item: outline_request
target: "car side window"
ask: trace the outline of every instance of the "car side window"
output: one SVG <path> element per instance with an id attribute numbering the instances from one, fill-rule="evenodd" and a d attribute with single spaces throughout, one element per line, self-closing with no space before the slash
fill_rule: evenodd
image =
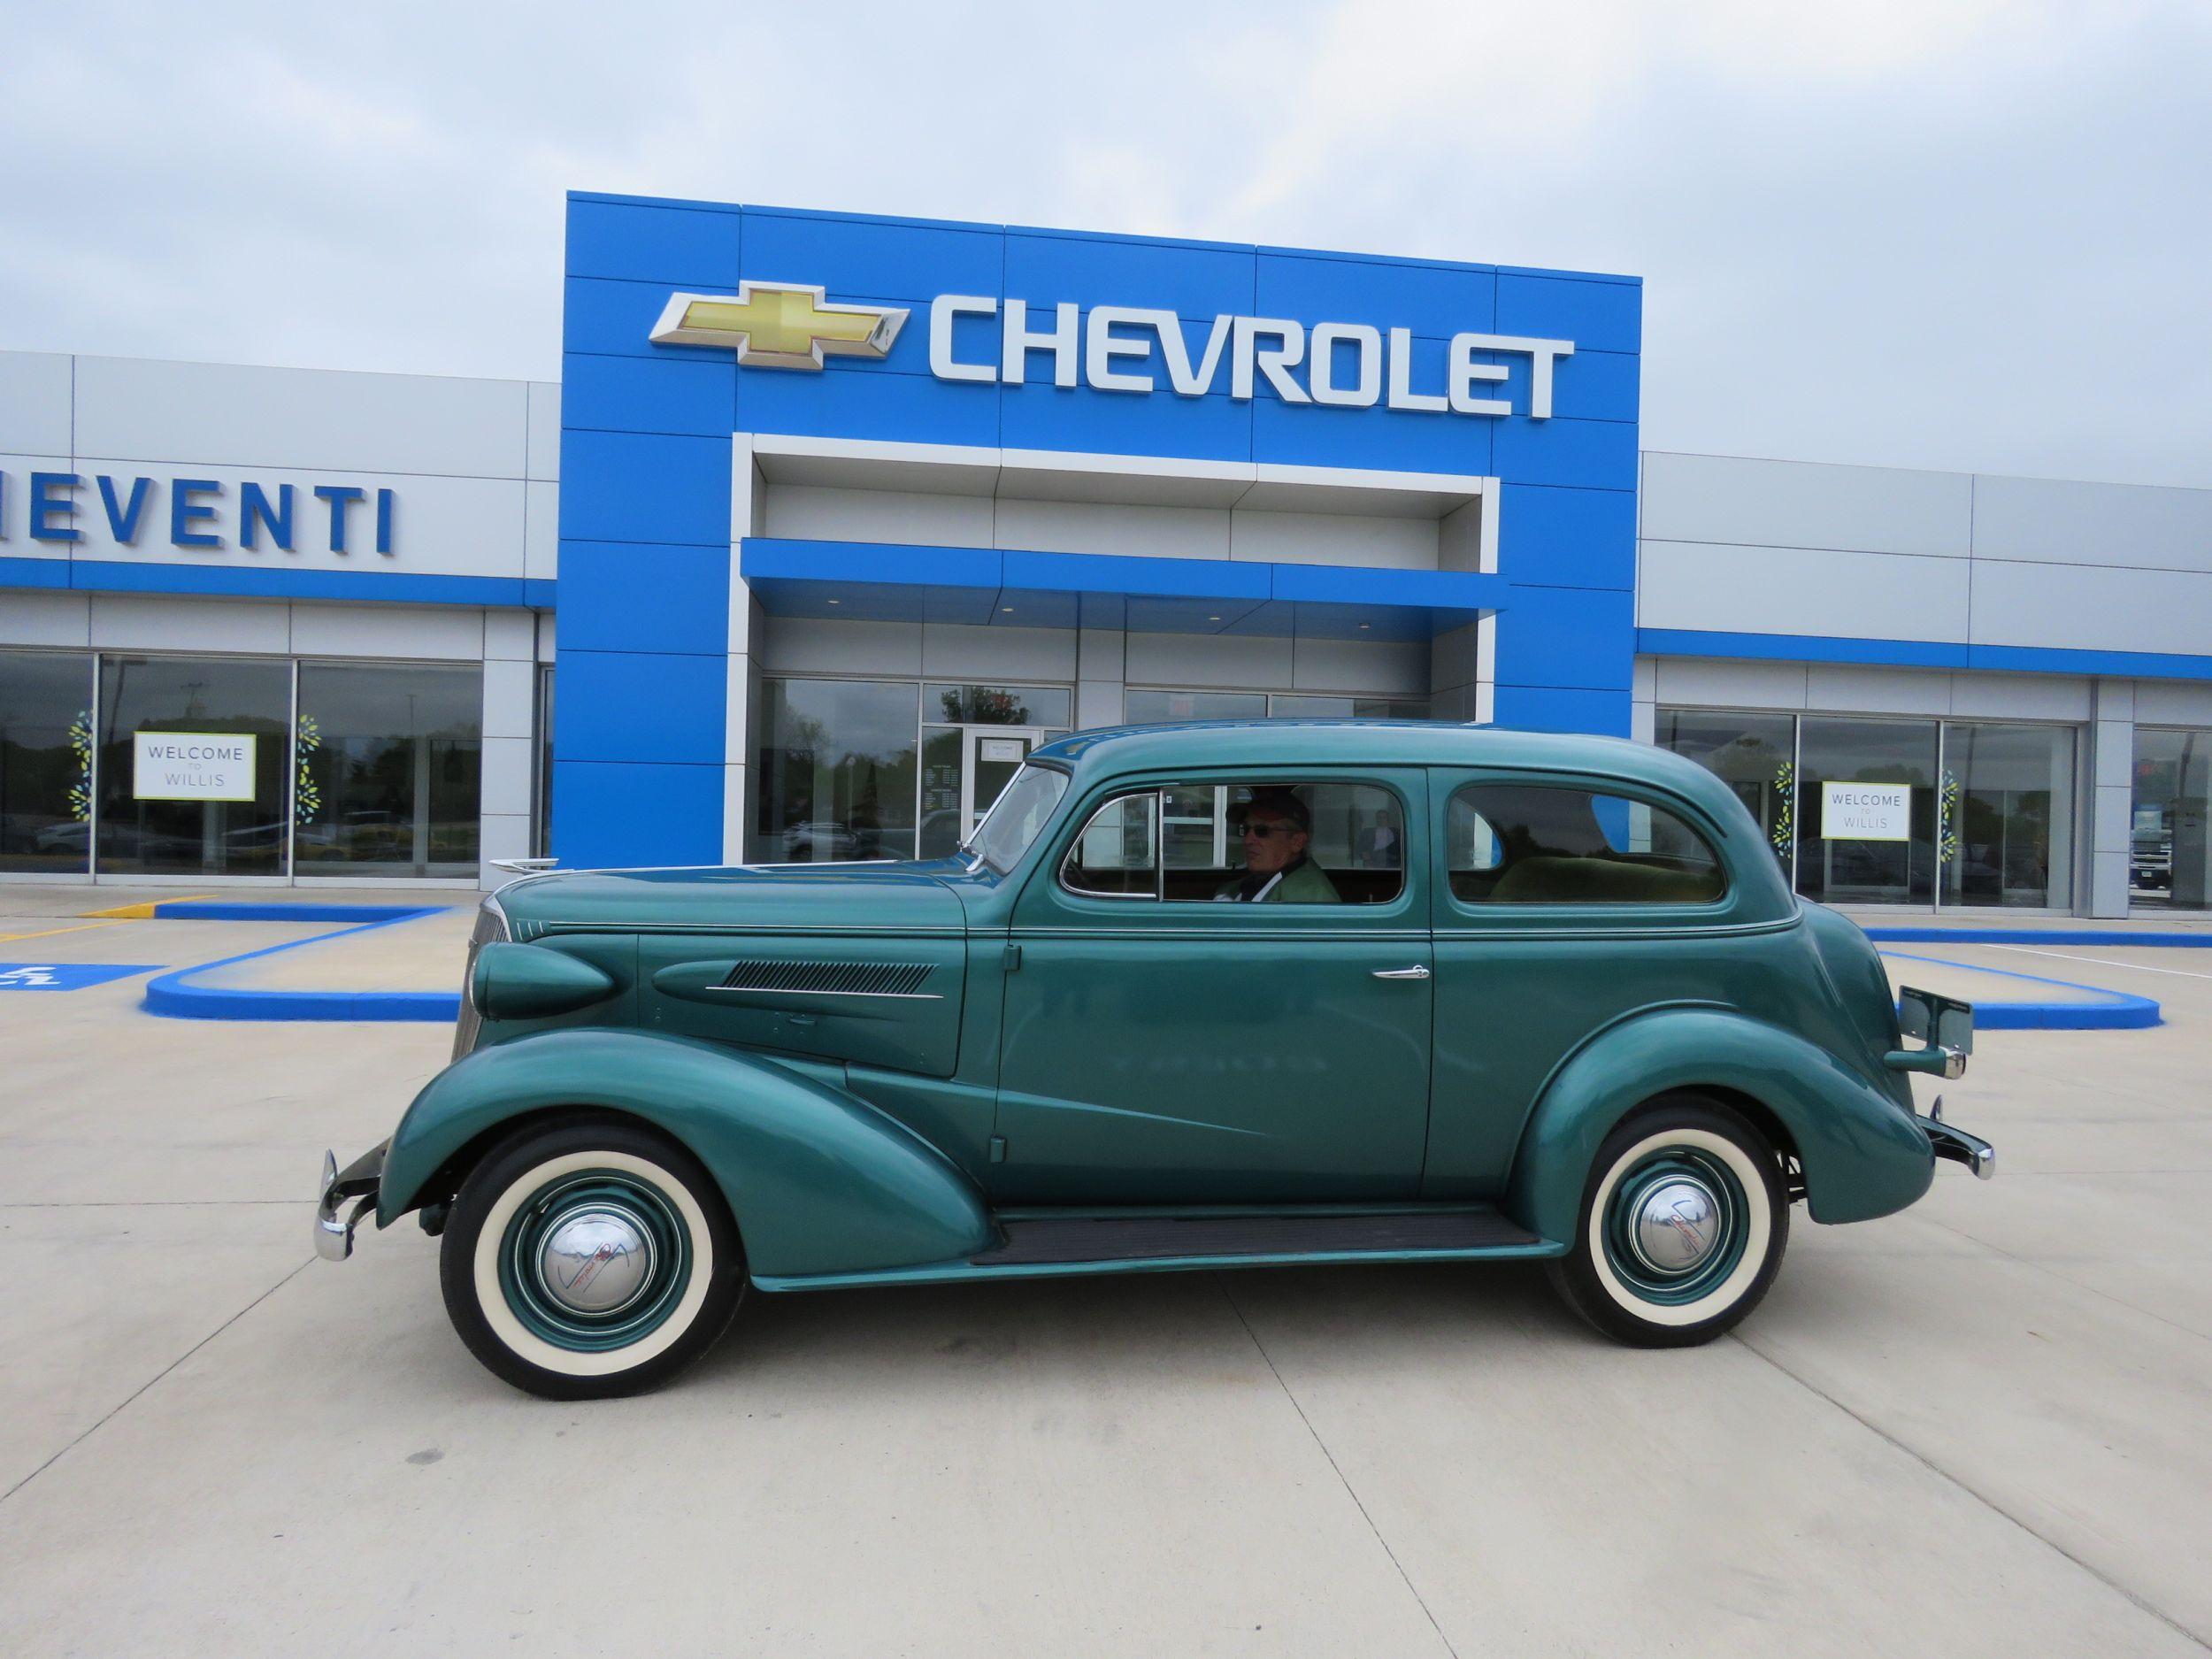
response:
<path id="1" fill-rule="evenodd" d="M 1549 785 L 1487 784 L 1463 787 L 1449 801 L 1446 830 L 1447 882 L 1455 899 L 1474 904 L 1685 904 L 1714 902 L 1724 895 L 1726 882 L 1721 862 L 1704 836 L 1663 806 L 1588 790 Z"/>
<path id="2" fill-rule="evenodd" d="M 1175 902 L 1266 902 L 1305 905 L 1387 903 L 1403 893 L 1406 837 L 1403 810 L 1395 792 L 1375 784 L 1256 780 L 1171 787 L 1118 796 L 1102 804 L 1078 836 L 1063 866 L 1061 879 L 1067 890 L 1089 895 Z"/>
<path id="3" fill-rule="evenodd" d="M 1158 791 L 1115 796 L 1100 806 L 1085 826 L 1067 854 L 1061 872 L 1062 884 L 1074 893 L 1113 898 L 1156 899 L 1158 895 Z"/>

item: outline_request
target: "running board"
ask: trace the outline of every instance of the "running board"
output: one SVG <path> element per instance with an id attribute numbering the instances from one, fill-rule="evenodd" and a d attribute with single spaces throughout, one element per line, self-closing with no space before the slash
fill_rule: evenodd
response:
<path id="1" fill-rule="evenodd" d="M 754 1285 L 767 1292 L 946 1282 L 1248 1267 L 1548 1258 L 1564 1254 L 1564 1247 L 1532 1234 L 1488 1206 L 1450 1208 L 1426 1206 L 1379 1210 L 1224 1211 L 1194 1214 L 1021 1211 L 998 1216 L 999 1241 L 969 1258 L 911 1266 L 824 1275 L 755 1277 Z"/>
<path id="2" fill-rule="evenodd" d="M 1478 1251 L 1535 1244 L 1539 1240 L 1491 1209 L 1438 1212 L 1178 1217 L 1035 1217 L 1002 1221 L 1002 1243 L 970 1259 L 979 1268 L 1224 1257 L 1402 1256 L 1410 1253 Z"/>

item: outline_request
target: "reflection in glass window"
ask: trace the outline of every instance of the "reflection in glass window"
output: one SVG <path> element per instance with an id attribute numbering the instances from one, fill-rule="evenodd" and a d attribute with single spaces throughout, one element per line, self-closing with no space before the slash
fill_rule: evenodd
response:
<path id="1" fill-rule="evenodd" d="M 1046 826 L 1068 787 L 1068 775 L 1050 767 L 1025 766 L 994 803 L 977 831 L 972 848 L 983 864 L 1002 874 L 1009 873 Z"/>
<path id="2" fill-rule="evenodd" d="M 1745 804 L 1787 872 L 1791 864 L 1795 838 L 1793 758 L 1795 744 L 1794 717 L 1784 714 L 1715 712 L 1662 708 L 1657 712 L 1655 745 L 1696 762 L 1724 780 Z"/>
<path id="3" fill-rule="evenodd" d="M 1271 718 L 1358 718 L 1426 720 L 1430 706 L 1425 700 L 1397 699 L 1342 695 L 1287 695 L 1277 694 L 1269 697 Z"/>
<path id="4" fill-rule="evenodd" d="M 1385 718 L 1425 720 L 1431 709 L 1426 700 L 1352 695 L 1189 690 L 1130 689 L 1125 692 L 1125 718 L 1131 724 L 1274 718 Z"/>
<path id="5" fill-rule="evenodd" d="M 2202 910 L 2212 902 L 2212 731 L 2138 728 L 2135 741 L 2130 881 L 2131 903 L 2147 907 Z"/>
<path id="6" fill-rule="evenodd" d="M 1938 853 L 1938 730 L 1936 721 L 1805 716 L 1801 722 L 1799 785 L 1795 807 L 1798 847 L 1796 890 L 1806 898 L 1829 903 L 1930 903 L 1934 897 Z M 1851 789 L 1852 785 L 1888 786 L 1886 789 Z"/>
<path id="7" fill-rule="evenodd" d="M 1071 848 L 1063 868 L 1062 881 L 1072 892 L 1097 896 L 1151 899 L 1158 896 L 1159 864 L 1156 851 L 1157 794 L 1150 792 L 1110 799 L 1095 811 Z"/>
<path id="8" fill-rule="evenodd" d="M 1942 903 L 1969 906 L 2066 907 L 2071 902 L 2074 733 L 2063 726 L 1952 722 L 1944 726 L 1939 846 L 1944 870 Z"/>
<path id="9" fill-rule="evenodd" d="M 98 760 L 100 828 L 96 868 L 102 872 L 283 875 L 288 807 L 290 790 L 291 668 L 288 663 L 210 657 L 115 656 L 102 659 Z"/>
<path id="10" fill-rule="evenodd" d="M 1132 689 L 1124 692 L 1125 720 L 1131 724 L 1148 724 L 1200 720 L 1260 719 L 1267 716 L 1267 696 L 1263 693 Z"/>
<path id="11" fill-rule="evenodd" d="M 913 682 L 764 680 L 754 856 L 768 863 L 911 858 L 916 851 L 917 752 L 919 686 Z"/>
<path id="12" fill-rule="evenodd" d="M 1676 904 L 1716 902 L 1726 887 L 1719 860 L 1704 837 L 1664 807 L 1579 789 L 1550 786 L 1478 785 L 1460 789 L 1450 800 L 1446 831 L 1448 882 L 1455 898 L 1476 904 Z"/>
<path id="13" fill-rule="evenodd" d="M 543 857 L 551 855 L 555 693 L 555 669 L 549 664 L 540 669 L 535 762 L 536 797 L 533 856 Z"/>
<path id="14" fill-rule="evenodd" d="M 922 730 L 920 761 L 920 815 L 918 822 L 918 856 L 926 859 L 950 856 L 957 850 L 965 830 L 961 810 L 965 733 L 962 728 L 926 726 Z"/>
<path id="15" fill-rule="evenodd" d="M 482 672 L 479 667 L 308 663 L 299 668 L 295 871 L 297 876 L 465 878 L 477 874 L 481 770 Z"/>
<path id="16" fill-rule="evenodd" d="M 924 688 L 923 718 L 932 723 L 1025 726 L 1065 729 L 1071 724 L 1072 693 L 1066 687 L 930 684 Z"/>
<path id="17" fill-rule="evenodd" d="M 91 823 L 92 719 L 92 660 L 85 655 L 0 651 L 0 871 L 83 873 L 87 871 Z"/>

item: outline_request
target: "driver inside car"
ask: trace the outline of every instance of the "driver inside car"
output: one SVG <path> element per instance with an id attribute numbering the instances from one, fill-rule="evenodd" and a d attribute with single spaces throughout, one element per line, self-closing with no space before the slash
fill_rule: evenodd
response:
<path id="1" fill-rule="evenodd" d="M 1337 903 L 1342 902 L 1330 877 L 1306 855 L 1311 831 L 1311 813 L 1306 803 L 1289 789 L 1257 790 L 1243 809 L 1240 828 L 1247 872 L 1225 884 L 1215 895 L 1217 902 L 1311 903 Z"/>

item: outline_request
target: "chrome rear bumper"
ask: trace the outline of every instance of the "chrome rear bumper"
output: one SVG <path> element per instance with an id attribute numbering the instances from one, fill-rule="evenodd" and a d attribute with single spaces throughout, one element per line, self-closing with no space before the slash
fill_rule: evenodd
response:
<path id="1" fill-rule="evenodd" d="M 340 1171 L 331 1151 L 325 1152 L 315 1226 L 316 1252 L 325 1260 L 343 1261 L 350 1256 L 356 1226 L 376 1202 L 389 1140 L 372 1148 Z M 340 1213 L 349 1200 L 356 1201 L 349 1213 L 342 1218 Z"/>
<path id="2" fill-rule="evenodd" d="M 1946 1123 L 1941 1117 L 1942 1103 L 1939 1098 L 1933 1103 L 1931 1115 L 1915 1119 L 1928 1136 L 1937 1159 L 1964 1164 L 1978 1179 L 1992 1179 L 1995 1171 L 1996 1151 L 1991 1144 Z"/>

